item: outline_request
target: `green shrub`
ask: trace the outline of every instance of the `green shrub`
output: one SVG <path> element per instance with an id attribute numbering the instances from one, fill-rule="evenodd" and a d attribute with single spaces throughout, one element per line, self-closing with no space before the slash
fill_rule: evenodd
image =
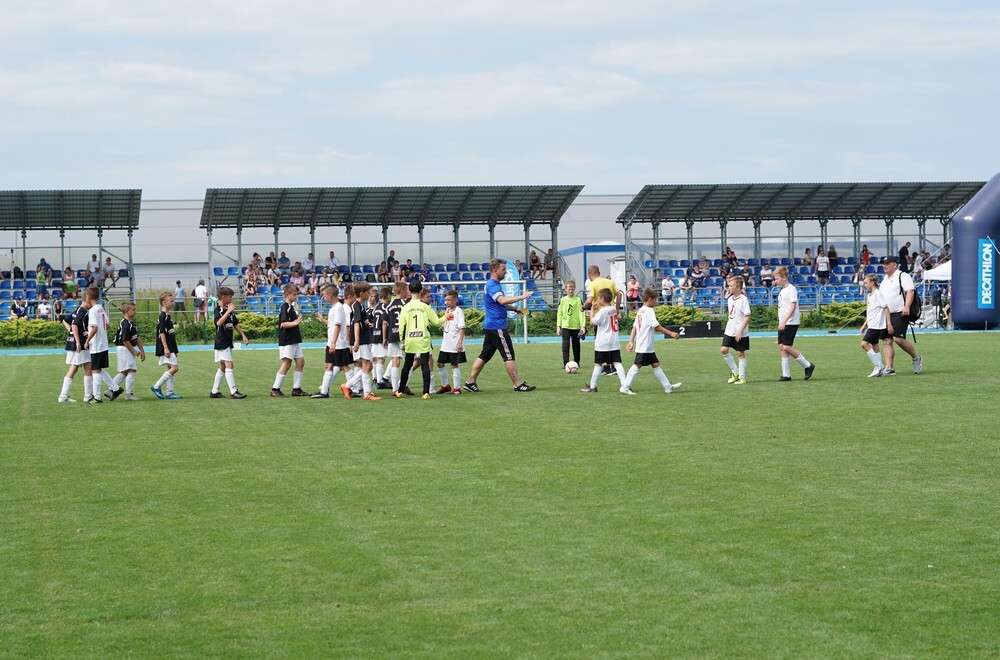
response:
<path id="1" fill-rule="evenodd" d="M 866 303 L 862 302 L 854 302 L 850 303 L 834 303 L 822 306 L 801 315 L 801 327 L 814 328 L 838 329 L 842 327 L 859 327 L 864 323 Z"/>
<path id="2" fill-rule="evenodd" d="M 64 326 L 59 322 L 35 319 L 35 320 L 14 319 L 7 321 L 0 322 L 0 346 L 10 347 L 29 346 L 41 346 L 60 347 L 64 345 L 67 334 Z"/>

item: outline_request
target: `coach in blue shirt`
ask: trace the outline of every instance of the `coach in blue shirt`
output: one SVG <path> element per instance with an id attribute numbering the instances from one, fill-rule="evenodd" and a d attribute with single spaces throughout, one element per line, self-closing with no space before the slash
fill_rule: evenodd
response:
<path id="1" fill-rule="evenodd" d="M 490 277 L 485 286 L 485 316 L 483 321 L 484 339 L 482 351 L 473 363 L 469 379 L 464 385 L 465 390 L 471 392 L 480 392 L 476 382 L 478 376 L 485 365 L 499 349 L 504 360 L 506 370 L 514 386 L 515 391 L 522 392 L 533 391 L 535 387 L 519 380 L 512 341 L 507 329 L 507 311 L 512 310 L 523 314 L 525 311 L 510 307 L 515 303 L 527 299 L 531 292 L 516 296 L 506 296 L 500 283 L 507 273 L 505 260 L 493 258 L 490 262 Z"/>

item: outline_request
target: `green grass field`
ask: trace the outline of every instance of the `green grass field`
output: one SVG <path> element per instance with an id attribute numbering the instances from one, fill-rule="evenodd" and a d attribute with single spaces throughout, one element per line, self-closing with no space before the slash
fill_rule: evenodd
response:
<path id="1" fill-rule="evenodd" d="M 267 398 L 277 363 L 276 350 L 237 353 L 236 377 L 247 401 L 209 400 L 212 353 L 183 352 L 176 386 L 184 401 L 156 401 L 147 389 L 159 372 L 152 359 L 140 368 L 138 393 L 145 400 L 92 406 L 55 404 L 64 368 L 62 356 L 1 356 L 0 530 L 0 655 L 85 657 L 136 656 L 881 656 L 995 657 L 1000 651 L 1000 430 L 998 426 L 1000 343 L 996 334 L 921 335 L 925 372 L 915 377 L 904 354 L 894 378 L 866 379 L 870 366 L 855 337 L 800 338 L 796 345 L 819 366 L 812 381 L 772 382 L 781 374 L 773 339 L 753 339 L 747 387 L 728 386 L 716 339 L 657 343 L 669 378 L 685 386 L 665 396 L 647 369 L 640 373 L 634 398 L 617 394 L 617 379 L 603 377 L 598 395 L 579 394 L 586 377 L 563 374 L 556 344 L 518 346 L 520 371 L 539 390 L 515 394 L 497 362 L 486 367 L 479 394 L 376 402 Z M 313 392 L 320 381 L 320 351 L 307 351 L 306 388 Z M 583 364 L 589 372 L 592 344 L 586 344 Z"/>

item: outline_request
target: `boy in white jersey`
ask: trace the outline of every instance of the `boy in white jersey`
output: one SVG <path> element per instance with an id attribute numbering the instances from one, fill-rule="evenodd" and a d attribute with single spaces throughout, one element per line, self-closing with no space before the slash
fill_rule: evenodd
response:
<path id="1" fill-rule="evenodd" d="M 112 391 L 108 398 L 112 400 L 124 392 L 105 370 L 109 367 L 108 342 L 107 330 L 110 324 L 106 313 L 100 301 L 100 289 L 96 287 L 88 287 L 84 294 L 84 300 L 89 301 L 88 318 L 88 334 L 84 341 L 84 347 L 88 349 L 91 355 L 92 389 L 90 403 L 102 403 L 101 393 L 102 381 L 107 384 Z"/>
<path id="2" fill-rule="evenodd" d="M 373 367 L 371 349 L 371 329 L 366 306 L 371 290 L 369 282 L 362 281 L 352 284 L 345 296 L 345 305 L 349 310 L 351 328 L 350 337 L 352 354 L 356 367 L 341 389 L 346 399 L 352 399 L 352 390 L 356 394 L 356 389 L 361 388 L 364 400 L 372 401 L 381 400 L 372 390 L 371 374 Z"/>
<path id="3" fill-rule="evenodd" d="M 605 288 L 598 291 L 594 298 L 592 313 L 590 323 L 596 327 L 595 340 L 595 364 L 589 387 L 580 390 L 586 393 L 597 392 L 597 384 L 603 370 L 603 365 L 612 365 L 619 378 L 621 387 L 625 385 L 625 372 L 621 363 L 618 316 L 616 306 L 612 304 L 614 297 L 610 289 Z"/>
<path id="4" fill-rule="evenodd" d="M 390 377 L 390 385 L 393 392 L 398 391 L 401 378 L 400 369 L 400 361 L 404 356 L 399 333 L 399 314 L 405 304 L 408 293 L 406 281 L 401 280 L 395 282 L 392 288 L 395 296 L 386 306 L 386 315 L 383 324 L 383 344 L 386 348 L 386 356 L 390 361 L 389 373 Z"/>
<path id="5" fill-rule="evenodd" d="M 84 348 L 84 341 L 87 335 L 88 309 L 89 303 L 85 300 L 83 305 L 60 319 L 68 332 L 65 349 L 67 353 L 65 361 L 69 368 L 65 376 L 58 400 L 59 403 L 76 403 L 74 399 L 70 398 L 69 394 L 73 379 L 81 366 L 84 368 L 84 386 L 85 390 L 84 403 L 90 399 L 92 390 L 91 360 L 89 351 Z"/>
<path id="6" fill-rule="evenodd" d="M 679 339 L 679 334 L 659 325 L 654 309 L 658 298 L 655 290 L 648 288 L 642 292 L 642 306 L 637 310 L 629 341 L 626 347 L 627 352 L 636 351 L 635 361 L 628 371 L 625 382 L 620 389 L 621 394 L 634 395 L 631 386 L 641 367 L 648 365 L 652 367 L 653 373 L 662 386 L 665 392 L 669 393 L 681 387 L 682 383 L 671 384 L 669 380 L 661 369 L 659 360 L 654 351 L 655 334 L 659 331 L 674 339 Z"/>
<path id="7" fill-rule="evenodd" d="M 280 398 L 285 396 L 281 389 L 288 371 L 294 363 L 292 396 L 301 397 L 310 396 L 302 388 L 304 364 L 304 357 L 301 345 L 302 340 L 300 326 L 303 318 L 296 308 L 299 292 L 298 287 L 290 283 L 283 288 L 284 300 L 279 310 L 278 325 L 278 339 L 280 364 L 270 393 L 271 397 Z"/>
<path id="8" fill-rule="evenodd" d="M 131 302 L 126 302 L 121 305 L 123 317 L 120 322 L 114 341 L 116 348 L 116 367 L 119 373 L 114 379 L 116 384 L 125 383 L 125 400 L 134 401 L 140 399 L 134 395 L 135 376 L 137 369 L 137 356 L 141 361 L 145 361 L 145 351 L 136 326 L 133 321 L 136 314 L 136 305 Z M 112 398 L 118 396 L 109 390 L 105 392 L 105 396 Z"/>
<path id="9" fill-rule="evenodd" d="M 809 362 L 801 353 L 792 347 L 800 322 L 800 314 L 797 290 L 788 280 L 788 269 L 784 266 L 780 266 L 772 272 L 776 286 L 780 288 L 778 296 L 778 344 L 781 355 L 781 368 L 782 374 L 778 381 L 783 382 L 791 381 L 791 369 L 790 365 L 792 358 L 804 368 L 804 380 L 808 380 L 812 375 L 815 368 L 814 364 Z"/>
<path id="10" fill-rule="evenodd" d="M 890 322 L 890 314 L 888 306 L 879 289 L 878 275 L 870 274 L 864 278 L 863 283 L 868 292 L 866 302 L 866 320 L 859 331 L 864 334 L 861 346 L 868 356 L 874 367 L 868 378 L 881 377 L 884 369 L 880 354 L 876 349 L 885 338 L 891 337 L 887 329 Z"/>
<path id="11" fill-rule="evenodd" d="M 385 324 L 387 315 L 386 307 L 391 299 L 393 293 L 389 287 L 382 287 L 378 292 L 377 300 L 373 291 L 372 302 L 369 313 L 371 324 L 372 341 L 371 347 L 374 377 L 372 386 L 376 389 L 389 389 L 391 386 L 386 378 L 387 373 L 385 367 L 387 348 L 384 339 Z"/>
<path id="12" fill-rule="evenodd" d="M 751 313 L 748 300 L 743 293 L 743 278 L 738 276 L 728 279 L 730 295 L 728 302 L 728 319 L 722 343 L 721 352 L 726 364 L 730 367 L 731 373 L 727 383 L 741 385 L 746 384 L 746 370 L 747 366 L 746 353 L 749 349 L 750 344 L 746 329 L 749 322 Z M 730 354 L 730 349 L 736 350 L 739 360 L 738 365 Z"/>
<path id="13" fill-rule="evenodd" d="M 452 288 L 445 295 L 446 314 L 450 314 L 451 318 L 444 323 L 442 340 L 437 364 L 441 383 L 441 387 L 437 390 L 438 394 L 450 393 L 456 395 L 461 394 L 462 377 L 459 365 L 467 361 L 464 349 L 465 319 L 463 310 L 457 306 L 458 300 L 458 292 Z M 445 368 L 445 363 L 450 363 L 452 368 L 452 385 L 448 385 L 447 374 Z"/>
<path id="14" fill-rule="evenodd" d="M 338 296 L 339 289 L 336 285 L 328 284 L 323 289 L 324 300 L 331 305 L 328 316 L 324 318 L 321 313 L 317 312 L 316 317 L 328 326 L 324 376 L 319 392 L 313 394 L 311 398 L 329 398 L 330 387 L 337 374 L 353 364 L 349 341 L 349 317 L 344 305 L 339 301 Z M 351 289 L 351 284 L 346 286 Z"/>

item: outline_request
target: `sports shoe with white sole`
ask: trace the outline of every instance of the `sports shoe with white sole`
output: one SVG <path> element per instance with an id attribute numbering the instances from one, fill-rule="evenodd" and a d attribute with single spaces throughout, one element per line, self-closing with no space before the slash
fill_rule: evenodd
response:
<path id="1" fill-rule="evenodd" d="M 919 355 L 915 358 L 913 358 L 913 369 L 915 374 L 921 373 L 922 367 L 922 355 Z"/>
<path id="2" fill-rule="evenodd" d="M 58 403 L 76 403 L 78 402 L 74 399 L 67 397 L 60 396 L 57 400 Z"/>
<path id="3" fill-rule="evenodd" d="M 872 372 L 868 375 L 868 378 L 875 378 L 880 377 L 883 375 L 882 371 L 882 367 L 875 367 Z"/>
<path id="4" fill-rule="evenodd" d="M 738 373 L 736 372 L 731 372 L 731 376 L 729 378 L 727 382 L 729 384 L 734 384 L 739 378 Z"/>
<path id="5" fill-rule="evenodd" d="M 622 386 L 619 390 L 620 393 L 626 395 L 636 395 L 636 393 L 630 388 Z"/>
<path id="6" fill-rule="evenodd" d="M 133 394 L 125 394 L 124 396 L 124 400 L 129 401 L 139 401 L 142 399 Z"/>
<path id="7" fill-rule="evenodd" d="M 895 369 L 887 367 L 883 367 L 881 372 L 883 377 L 884 376 L 892 376 L 896 375 Z"/>
<path id="8" fill-rule="evenodd" d="M 683 383 L 679 382 L 671 384 L 668 389 L 667 387 L 665 390 L 666 393 L 670 393 L 674 391 L 675 391 L 681 387 Z"/>

